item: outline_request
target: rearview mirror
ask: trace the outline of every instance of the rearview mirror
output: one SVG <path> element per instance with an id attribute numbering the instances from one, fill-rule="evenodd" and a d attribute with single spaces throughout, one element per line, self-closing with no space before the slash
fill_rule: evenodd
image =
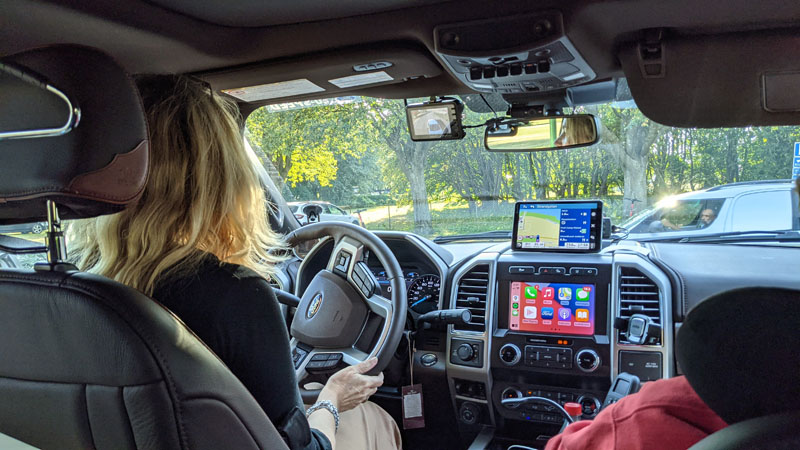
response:
<path id="1" fill-rule="evenodd" d="M 485 133 L 485 146 L 487 150 L 498 152 L 518 152 L 541 151 L 589 146 L 596 143 L 598 139 L 597 127 L 593 115 L 571 115 L 567 116 L 546 117 L 531 119 L 505 119 L 488 124 Z"/>

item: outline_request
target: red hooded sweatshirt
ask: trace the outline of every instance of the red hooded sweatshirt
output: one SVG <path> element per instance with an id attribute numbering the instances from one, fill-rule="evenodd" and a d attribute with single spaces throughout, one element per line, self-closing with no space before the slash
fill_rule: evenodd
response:
<path id="1" fill-rule="evenodd" d="M 615 404 L 606 408 L 593 420 L 579 421 L 567 427 L 564 432 L 549 440 L 545 450 L 609 449 L 622 450 L 646 449 L 651 450 L 684 450 L 711 434 L 728 425 L 702 401 L 691 387 L 684 376 L 645 383 L 638 393 L 625 397 Z"/>

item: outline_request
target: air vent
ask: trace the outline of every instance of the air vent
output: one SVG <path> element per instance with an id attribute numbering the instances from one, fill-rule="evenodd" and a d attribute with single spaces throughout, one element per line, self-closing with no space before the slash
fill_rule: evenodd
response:
<path id="1" fill-rule="evenodd" d="M 658 287 L 651 279 L 637 269 L 626 267 L 622 267 L 620 272 L 619 295 L 619 317 L 627 318 L 635 314 L 643 314 L 652 318 L 655 323 L 661 325 L 660 294 Z M 625 330 L 618 330 L 618 339 L 620 343 L 628 343 Z M 659 338 L 656 344 L 661 345 L 661 339 Z"/>
<path id="2" fill-rule="evenodd" d="M 459 279 L 455 308 L 469 308 L 472 314 L 472 319 L 468 324 L 460 325 L 454 325 L 454 330 L 485 331 L 485 322 L 486 308 L 489 285 L 489 264 L 482 264 L 474 267 Z"/>

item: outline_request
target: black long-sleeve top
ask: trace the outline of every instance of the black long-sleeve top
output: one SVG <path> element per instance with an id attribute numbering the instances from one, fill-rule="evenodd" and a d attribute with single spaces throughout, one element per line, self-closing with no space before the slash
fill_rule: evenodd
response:
<path id="1" fill-rule="evenodd" d="M 178 277 L 172 276 L 158 282 L 152 297 L 172 311 L 214 351 L 251 393 L 275 426 L 279 428 L 293 408 L 303 406 L 297 385 L 286 326 L 279 304 L 271 287 L 265 279 L 253 271 L 242 266 L 220 263 L 216 257 L 208 254 L 202 264 L 192 275 Z M 311 441 L 303 450 L 331 449 L 330 441 L 320 432 L 311 428 Z M 302 415 L 302 427 L 309 427 Z"/>

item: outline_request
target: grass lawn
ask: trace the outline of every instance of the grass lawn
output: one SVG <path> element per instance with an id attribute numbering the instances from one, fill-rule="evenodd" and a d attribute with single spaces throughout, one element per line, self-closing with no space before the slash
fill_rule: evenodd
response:
<path id="1" fill-rule="evenodd" d="M 447 203 L 430 203 L 433 226 L 432 236 L 439 236 L 454 235 L 497 230 L 511 230 L 511 224 L 513 216 L 513 203 L 500 203 L 493 209 L 479 207 L 477 214 L 471 213 L 466 205 Z M 397 207 L 393 206 L 389 207 L 384 206 L 369 209 L 361 214 L 367 229 L 375 230 L 414 231 L 414 221 L 413 212 L 410 206 Z"/>

